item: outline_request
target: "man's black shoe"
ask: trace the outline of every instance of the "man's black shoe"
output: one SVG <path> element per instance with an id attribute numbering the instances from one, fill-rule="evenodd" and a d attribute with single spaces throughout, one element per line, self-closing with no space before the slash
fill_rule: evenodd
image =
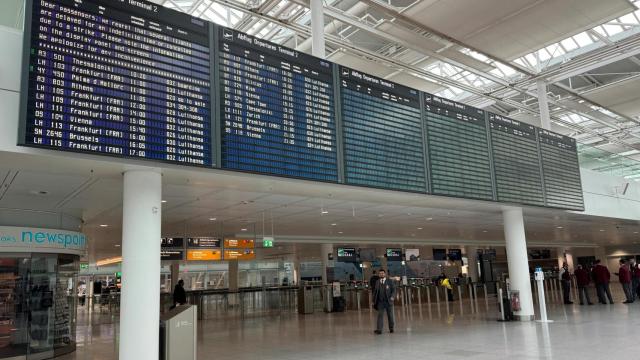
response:
<path id="1" fill-rule="evenodd" d="M 378 335 L 381 335 L 382 333 L 383 332 L 379 330 L 375 330 L 374 333 Z"/>
<path id="2" fill-rule="evenodd" d="M 594 303 L 588 303 L 588 305 L 594 305 Z"/>
<path id="3" fill-rule="evenodd" d="M 394 329 L 390 329 L 390 333 L 394 333 Z"/>

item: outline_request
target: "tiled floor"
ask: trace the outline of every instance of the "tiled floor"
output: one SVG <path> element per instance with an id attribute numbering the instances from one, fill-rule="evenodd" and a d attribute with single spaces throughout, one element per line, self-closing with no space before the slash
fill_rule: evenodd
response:
<path id="1" fill-rule="evenodd" d="M 549 308 L 549 317 L 556 322 L 547 325 L 535 322 L 521 323 L 497 323 L 496 304 L 491 304 L 487 311 L 484 301 L 480 301 L 479 312 L 472 313 L 470 304 L 465 303 L 462 311 L 457 303 L 447 308 L 442 303 L 439 310 L 435 303 L 431 308 L 414 306 L 409 313 L 398 307 L 396 333 L 377 336 L 372 333 L 374 318 L 368 311 L 331 314 L 317 313 L 310 315 L 287 315 L 230 321 L 207 320 L 200 323 L 199 336 L 199 359 L 233 360 L 248 359 L 378 359 L 562 359 L 619 359 L 632 357 L 638 346 L 640 323 L 640 301 L 630 305 L 619 303 L 614 305 L 568 306 L 555 305 Z M 65 360 L 80 359 L 110 360 L 117 358 L 117 318 L 106 315 L 90 315 L 81 311 L 79 317 L 77 353 L 60 358 Z"/>

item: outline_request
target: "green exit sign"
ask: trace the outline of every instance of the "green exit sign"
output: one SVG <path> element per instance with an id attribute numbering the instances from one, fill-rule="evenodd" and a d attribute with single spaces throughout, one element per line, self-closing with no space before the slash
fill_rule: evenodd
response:
<path id="1" fill-rule="evenodd" d="M 266 248 L 272 248 L 274 245 L 274 238 L 272 237 L 264 237 L 263 240 L 263 247 Z"/>
<path id="2" fill-rule="evenodd" d="M 80 263 L 80 270 L 84 270 L 89 268 L 89 264 L 87 263 Z"/>

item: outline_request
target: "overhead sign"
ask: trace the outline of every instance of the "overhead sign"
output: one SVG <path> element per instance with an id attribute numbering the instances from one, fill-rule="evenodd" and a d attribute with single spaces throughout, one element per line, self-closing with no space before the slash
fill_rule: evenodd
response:
<path id="1" fill-rule="evenodd" d="M 226 248 L 224 251 L 224 260 L 254 260 L 255 258 L 255 250 L 251 249 L 228 250 Z"/>
<path id="2" fill-rule="evenodd" d="M 263 247 L 266 248 L 272 248 L 274 245 L 274 238 L 272 237 L 264 237 L 263 240 Z"/>
<path id="3" fill-rule="evenodd" d="M 187 238 L 187 248 L 221 248 L 221 241 L 219 238 L 211 237 L 205 237 L 201 238 Z"/>
<path id="4" fill-rule="evenodd" d="M 187 261 L 213 261 L 222 259 L 222 250 L 213 250 L 207 249 L 197 250 L 193 250 L 189 249 L 191 250 L 187 250 Z"/>
<path id="5" fill-rule="evenodd" d="M 62 253 L 75 254 L 80 256 L 85 255 L 87 247 L 87 236 L 81 233 L 63 230 L 35 228 L 20 227 L 0 226 L 0 249 L 4 252 L 41 252 Z"/>
<path id="6" fill-rule="evenodd" d="M 161 252 L 161 260 L 183 260 L 184 258 L 184 251 L 182 250 L 166 249 L 162 249 Z"/>
<path id="7" fill-rule="evenodd" d="M 224 248 L 227 249 L 232 249 L 236 248 L 241 249 L 253 249 L 255 246 L 255 241 L 252 239 L 225 239 L 224 242 Z"/>

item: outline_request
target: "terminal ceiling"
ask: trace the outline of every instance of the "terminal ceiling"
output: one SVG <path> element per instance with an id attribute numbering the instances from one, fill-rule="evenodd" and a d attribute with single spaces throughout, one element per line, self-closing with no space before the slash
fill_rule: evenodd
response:
<path id="1" fill-rule="evenodd" d="M 640 13 L 637 9 L 638 0 L 413 0 L 325 0 L 325 29 L 328 59 L 422 90 L 534 124 L 540 124 L 536 80 L 544 80 L 548 85 L 547 96 L 551 110 L 553 130 L 576 137 L 580 143 L 584 167 L 640 180 L 640 58 Z M 309 0 L 152 0 L 157 3 L 306 52 L 311 52 Z"/>
<path id="2" fill-rule="evenodd" d="M 162 236 L 246 236 L 250 237 L 275 236 L 277 242 L 307 243 L 366 244 L 500 245 L 504 244 L 501 204 L 381 190 L 208 169 L 194 169 L 176 165 L 163 170 Z M 90 260 L 120 254 L 122 211 L 122 173 L 125 168 L 124 163 L 104 162 L 76 154 L 57 155 L 47 151 L 39 151 L 46 156 L 23 155 L 0 153 L 0 220 L 7 222 L 13 215 L 23 222 L 49 215 L 57 219 L 60 215 L 81 217 L 84 223 L 82 230 L 90 236 Z M 564 211 L 529 207 L 524 209 L 528 243 L 532 246 L 587 246 L 637 243 L 640 239 L 638 222 L 590 216 Z"/>

